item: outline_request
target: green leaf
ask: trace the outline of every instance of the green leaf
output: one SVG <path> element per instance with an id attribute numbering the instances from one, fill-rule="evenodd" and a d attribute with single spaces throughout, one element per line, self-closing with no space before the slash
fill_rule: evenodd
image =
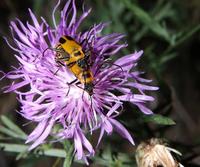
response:
<path id="1" fill-rule="evenodd" d="M 33 4 L 33 8 L 35 13 L 37 14 L 35 15 L 39 15 L 41 12 L 43 8 L 43 5 L 46 3 L 43 1 L 39 0 L 35 0 Z"/>
<path id="2" fill-rule="evenodd" d="M 0 119 L 1 119 L 2 123 L 6 126 L 12 131 L 15 133 L 20 135 L 22 139 L 26 139 L 27 135 L 15 124 L 8 118 L 7 117 L 2 115 Z"/>
<path id="3" fill-rule="evenodd" d="M 188 29 L 190 30 L 185 33 L 187 34 L 184 34 L 182 38 L 177 41 L 176 42 L 176 46 L 177 46 L 188 40 L 188 39 L 196 33 L 200 31 L 200 24 L 196 25 L 195 27 Z"/>
<path id="4" fill-rule="evenodd" d="M 179 46 L 190 38 L 195 34 L 200 31 L 200 24 L 199 24 L 194 27 L 189 29 L 189 31 L 185 32 L 186 33 L 180 32 L 174 35 L 172 35 L 170 43 L 172 44 L 163 52 L 163 55 L 165 55 L 169 53 L 174 49 Z M 178 38 L 180 39 L 177 39 Z"/>
<path id="5" fill-rule="evenodd" d="M 146 122 L 152 122 L 162 125 L 175 125 L 176 124 L 172 119 L 158 114 L 153 114 L 155 115 L 150 115 L 148 116 L 146 115 L 142 117 L 142 120 Z"/>
<path id="6" fill-rule="evenodd" d="M 0 132 L 9 136 L 15 138 L 26 140 L 26 138 L 25 137 L 21 135 L 16 133 L 13 131 L 2 126 L 0 126 Z"/>
<path id="7" fill-rule="evenodd" d="M 26 149 L 24 152 L 21 152 L 17 155 L 16 160 L 21 160 L 19 159 L 26 158 L 28 155 L 28 153 Z"/>
<path id="8" fill-rule="evenodd" d="M 132 3 L 128 0 L 123 0 L 123 1 L 127 8 L 129 8 L 138 19 L 140 21 L 145 25 L 157 35 L 163 37 L 166 41 L 170 41 L 170 36 L 166 29 L 159 24 L 159 22 L 158 22 L 153 18 L 146 12 L 141 8 L 136 5 L 137 4 Z"/>
<path id="9" fill-rule="evenodd" d="M 29 146 L 27 145 L 17 144 L 1 143 L 0 142 L 0 146 L 1 150 L 9 152 L 17 153 L 21 153 L 28 152 L 28 150 Z M 47 149 L 49 150 L 44 150 L 36 152 L 34 153 L 36 154 L 48 156 L 55 157 L 59 157 L 64 158 L 66 157 L 66 153 L 65 150 L 59 149 Z M 29 152 L 32 153 L 34 152 Z"/>
<path id="10" fill-rule="evenodd" d="M 165 18 L 170 17 L 174 17 L 175 15 L 175 11 L 173 11 L 172 6 L 172 4 L 168 2 L 166 4 L 159 9 L 155 15 L 155 20 L 159 21 L 164 19 Z"/>
<path id="11" fill-rule="evenodd" d="M 28 150 L 28 146 L 24 145 L 16 144 L 2 143 L 0 143 L 0 147 L 2 151 L 13 152 L 17 153 L 26 152 L 24 151 Z"/>
<path id="12" fill-rule="evenodd" d="M 166 63 L 177 56 L 177 54 L 176 53 L 172 53 L 161 57 L 159 61 L 160 64 L 162 65 Z"/>
<path id="13" fill-rule="evenodd" d="M 74 158 L 73 150 L 74 146 L 72 145 L 67 151 L 67 153 L 66 154 L 66 150 L 62 149 L 52 148 L 48 149 L 41 147 L 39 147 L 37 151 L 36 149 L 32 151 L 28 151 L 29 145 L 17 144 L 4 143 L 0 143 L 0 150 L 3 151 L 7 152 L 18 153 L 17 159 L 21 158 L 26 157 L 26 153 L 29 154 L 39 155 L 43 156 L 47 156 L 61 158 L 65 158 L 64 167 L 70 167 Z M 86 164 L 81 160 L 75 160 L 75 162 L 81 164 Z"/>

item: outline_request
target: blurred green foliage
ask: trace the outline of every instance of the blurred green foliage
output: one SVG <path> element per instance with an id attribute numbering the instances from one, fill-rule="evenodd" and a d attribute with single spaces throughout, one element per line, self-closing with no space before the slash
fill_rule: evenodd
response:
<path id="1" fill-rule="evenodd" d="M 196 136 L 195 132 L 190 133 L 192 124 L 197 125 L 195 122 L 199 117 L 198 111 L 199 107 L 193 104 L 198 104 L 199 90 L 198 86 L 200 82 L 199 78 L 200 74 L 200 59 L 197 52 L 200 47 L 200 0 L 170 0 L 92 0 L 84 1 L 86 7 L 92 7 L 92 13 L 87 19 L 82 28 L 88 28 L 93 24 L 101 22 L 110 22 L 109 26 L 105 29 L 103 33 L 108 33 L 117 32 L 126 34 L 126 40 L 129 46 L 121 52 L 120 56 L 139 50 L 144 50 L 144 55 L 139 65 L 140 70 L 146 71 L 145 77 L 153 79 L 155 84 L 161 88 L 154 94 L 157 100 L 152 106 L 156 114 L 161 114 L 149 117 L 137 112 L 135 108 L 128 103 L 124 109 L 129 111 L 122 113 L 121 120 L 135 136 L 136 144 L 145 139 L 152 137 L 168 137 L 174 139 L 167 133 L 170 129 L 174 129 L 171 133 L 178 133 L 178 134 L 176 146 L 183 150 L 185 146 L 191 145 L 188 155 L 183 161 L 186 166 L 195 166 L 195 162 L 191 161 L 192 159 L 186 158 L 193 155 L 193 147 L 198 146 L 200 142 L 199 135 L 194 142 L 190 140 Z M 10 36 L 10 32 L 8 31 L 9 21 L 17 17 L 24 21 L 29 19 L 27 8 L 31 8 L 38 16 L 44 16 L 51 23 L 51 12 L 56 2 L 47 0 L 27 0 L 22 2 L 18 0 L 5 0 L 0 3 L 1 12 L 0 21 L 1 26 L 0 30 L 1 36 Z M 98 163 L 101 166 L 122 167 L 127 166 L 135 166 L 134 149 L 130 149 L 128 143 L 123 143 L 122 139 L 115 135 L 104 138 L 102 149 L 98 150 L 96 156 L 91 161 L 91 166 L 97 166 Z M 6 151 L 17 152 L 19 154 L 17 159 L 28 157 L 27 146 L 23 145 L 26 134 L 14 123 L 6 117 L 2 115 L 1 120 L 0 137 L 3 142 L 8 138 L 14 138 L 16 142 L 15 145 L 0 142 L 0 147 Z M 47 146 L 41 147 L 42 152 L 34 152 L 29 154 L 35 155 L 26 161 L 19 162 L 19 166 L 28 167 L 36 166 L 34 163 L 37 154 L 42 162 L 39 166 L 44 162 L 42 156 L 51 156 L 60 155 L 60 159 L 65 157 L 64 166 L 72 160 L 68 155 L 71 155 L 71 149 L 66 155 L 65 150 L 52 148 L 48 143 Z M 12 51 L 6 46 L 5 42 L 1 38 L 1 53 L 0 62 L 1 68 L 5 71 L 9 71 L 11 64 L 14 65 L 16 61 L 12 57 Z M 59 159 L 53 159 L 54 167 L 63 165 Z M 179 129 L 175 129 L 174 126 L 163 126 L 166 125 L 174 125 L 174 121 L 167 117 L 173 117 Z M 77 0 L 80 12 L 81 8 L 82 0 Z M 186 128 L 189 138 L 183 137 Z M 10 114 L 9 114 L 16 123 L 22 125 Z M 194 131 L 199 131 L 198 126 L 193 126 Z M 83 166 L 80 161 L 74 166 Z M 67 2 L 63 0 L 62 4 Z M 179 133 L 179 130 L 184 132 Z M 195 92 L 197 95 L 193 96 Z"/>

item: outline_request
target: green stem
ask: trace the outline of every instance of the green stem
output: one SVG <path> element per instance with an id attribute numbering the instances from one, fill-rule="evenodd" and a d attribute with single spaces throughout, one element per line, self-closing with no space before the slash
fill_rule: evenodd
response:
<path id="1" fill-rule="evenodd" d="M 165 55 L 170 52 L 175 48 L 182 44 L 183 43 L 193 35 L 199 31 L 200 29 L 200 24 L 198 24 L 195 28 L 190 31 L 183 37 L 177 41 L 174 45 L 170 45 L 164 52 L 163 55 Z"/>
<path id="2" fill-rule="evenodd" d="M 72 144 L 69 149 L 69 150 L 66 151 L 66 155 L 65 160 L 63 166 L 64 167 L 71 167 L 72 163 L 73 163 L 74 155 L 73 156 L 74 145 Z"/>
<path id="3" fill-rule="evenodd" d="M 52 167 L 57 167 L 61 159 L 62 158 L 57 158 L 55 162 Z"/>

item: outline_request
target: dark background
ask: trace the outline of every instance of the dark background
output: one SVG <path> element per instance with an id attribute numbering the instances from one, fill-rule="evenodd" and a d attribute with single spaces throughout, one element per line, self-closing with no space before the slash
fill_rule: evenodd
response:
<path id="1" fill-rule="evenodd" d="M 139 69 L 146 72 L 143 77 L 153 80 L 153 85 L 159 86 L 160 90 L 153 93 L 153 96 L 157 99 L 150 106 L 156 114 L 160 114 L 169 117 L 175 121 L 176 125 L 170 126 L 166 126 L 145 121 L 140 117 L 144 116 L 132 106 L 127 105 L 126 109 L 132 111 L 124 112 L 119 119 L 122 121 L 134 136 L 137 145 L 142 141 L 154 137 L 160 137 L 165 138 L 169 141 L 170 145 L 183 153 L 181 160 L 185 166 L 200 166 L 200 159 L 199 155 L 200 151 L 200 104 L 200 57 L 199 53 L 200 45 L 200 0 L 144 0 L 92 0 L 85 1 L 86 6 L 92 7 L 92 12 L 86 20 L 82 28 L 87 28 L 95 23 L 111 21 L 110 25 L 103 33 L 119 32 L 127 35 L 125 39 L 129 45 L 128 48 L 123 50 L 119 56 L 133 52 L 136 50 L 144 50 L 144 54 L 139 63 Z M 56 1 L 40 0 L 28 0 L 24 1 L 16 0 L 2 0 L 0 3 L 0 54 L 0 70 L 7 72 L 11 70 L 11 66 L 17 66 L 17 62 L 13 55 L 16 54 L 8 46 L 2 37 L 5 36 L 11 41 L 11 34 L 9 30 L 10 21 L 18 18 L 24 22 L 30 19 L 27 8 L 31 8 L 38 17 L 43 16 L 51 23 L 51 13 Z M 30 167 L 53 166 L 56 160 L 55 158 L 39 157 L 31 156 L 28 158 L 15 161 L 15 154 L 0 152 L 0 167 Z M 20 109 L 15 94 L 0 94 L 0 114 L 6 115 L 19 125 L 25 132 L 29 133 L 30 129 L 21 125 L 27 122 L 18 115 L 15 109 Z M 105 138 L 101 147 L 106 149 L 108 145 L 112 148 L 112 144 L 120 143 L 124 140 L 117 135 L 113 135 Z M 122 146 L 111 149 L 114 155 L 121 149 L 132 158 L 134 154 L 134 149 L 131 149 L 129 144 L 125 142 Z M 0 82 L 0 88 L 12 82 L 5 79 Z M 82 1 L 77 0 L 79 9 Z M 62 161 L 56 166 L 62 166 Z M 96 154 L 100 157 L 100 152 Z M 63 0 L 62 5 L 66 2 Z"/>

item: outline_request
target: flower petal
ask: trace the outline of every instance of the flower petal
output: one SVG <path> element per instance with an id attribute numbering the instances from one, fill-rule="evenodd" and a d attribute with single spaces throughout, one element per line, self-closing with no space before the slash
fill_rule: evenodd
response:
<path id="1" fill-rule="evenodd" d="M 42 143 L 43 143 L 43 142 L 47 137 L 51 131 L 52 128 L 54 124 L 54 121 L 52 120 L 50 121 L 49 122 L 49 123 L 46 128 L 43 132 L 39 137 L 39 138 L 36 139 L 34 143 L 33 143 L 29 149 L 30 150 L 34 149 L 36 147 Z"/>
<path id="2" fill-rule="evenodd" d="M 134 142 L 131 136 L 128 131 L 127 131 L 123 125 L 116 120 L 110 118 L 109 120 L 112 124 L 114 126 L 114 130 L 117 132 L 123 137 L 129 140 L 129 141 L 133 146 L 134 144 Z"/>

